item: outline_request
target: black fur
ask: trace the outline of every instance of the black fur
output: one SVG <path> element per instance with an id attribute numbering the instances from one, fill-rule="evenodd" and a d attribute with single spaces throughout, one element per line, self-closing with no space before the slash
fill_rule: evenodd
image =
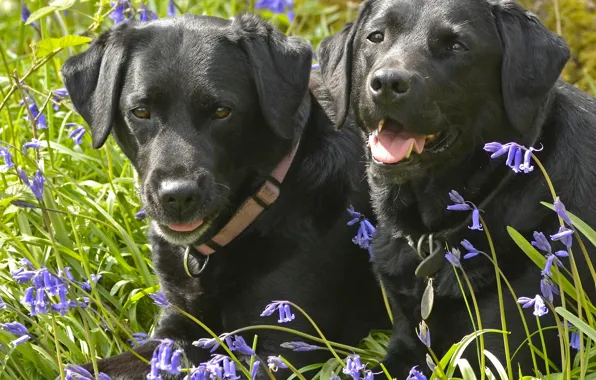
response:
<path id="1" fill-rule="evenodd" d="M 336 102 L 336 125 L 341 125 L 351 112 L 365 132 L 372 133 L 381 119 L 391 118 L 407 131 L 422 134 L 441 133 L 455 139 L 443 152 L 424 151 L 394 165 L 380 165 L 369 158 L 368 175 L 372 190 L 372 199 L 379 226 L 373 245 L 375 259 L 374 268 L 388 288 L 395 317 L 395 324 L 389 351 L 384 361 L 394 377 L 403 378 L 415 364 L 424 368 L 426 347 L 416 338 L 415 329 L 420 321 L 420 302 L 426 281 L 413 275 L 420 260 L 405 238 L 410 235 L 416 242 L 421 235 L 452 229 L 464 222 L 469 213 L 446 211 L 449 190 L 456 190 L 467 200 L 479 205 L 512 171 L 504 165 L 504 158 L 492 161 L 483 149 L 484 143 L 513 141 L 530 146 L 545 146 L 537 155 L 545 165 L 557 192 L 569 210 L 592 226 L 596 226 L 596 205 L 592 200 L 591 190 L 596 186 L 596 156 L 593 147 L 596 142 L 596 103 L 593 98 L 574 87 L 557 79 L 570 53 L 563 39 L 547 30 L 535 16 L 509 1 L 369 0 L 362 4 L 357 21 L 322 42 L 319 51 L 322 74 Z M 515 174 L 483 209 L 483 216 L 494 241 L 500 268 L 511 283 L 518 297 L 539 295 L 540 271 L 513 242 L 505 229 L 511 225 L 530 240 L 535 230 L 554 235 L 558 229 L 557 215 L 539 204 L 540 200 L 553 203 L 545 181 L 537 168 L 532 174 Z M 435 304 L 429 320 L 433 351 L 441 356 L 473 328 L 451 265 L 444 265 L 434 277 Z M 484 256 L 461 261 L 478 299 L 484 328 L 501 329 L 494 268 Z M 382 104 L 371 100 L 370 77 L 380 68 L 396 68 L 410 78 L 408 94 Z M 518 363 L 528 375 L 532 370 L 529 349 L 520 350 L 511 363 L 506 363 L 502 336 L 485 334 L 486 348 L 517 373 Z M 514 299 L 504 286 L 504 298 L 511 353 L 526 338 Z M 485 233 L 464 228 L 450 235 L 447 242 L 452 248 L 466 238 L 482 251 L 490 252 Z M 594 290 L 583 256 L 576 245 L 574 256 L 583 278 L 584 287 L 593 300 Z M 544 334 L 550 357 L 557 364 L 560 358 L 557 334 L 552 330 Z M 366 38 L 373 32 L 384 32 L 384 41 L 375 44 Z M 531 333 L 537 329 L 531 310 L 524 309 Z M 476 352 L 472 346 L 467 350 L 471 364 L 477 363 Z M 542 326 L 554 324 L 551 312 L 541 319 Z M 541 350 L 542 344 L 535 335 L 532 343 Z M 453 45 L 460 41 L 466 49 Z M 561 250 L 560 242 L 552 245 Z"/>
<path id="2" fill-rule="evenodd" d="M 167 299 L 205 323 L 218 334 L 254 324 L 276 323 L 277 317 L 260 318 L 263 309 L 271 300 L 291 300 L 308 311 L 329 339 L 354 345 L 372 329 L 388 324 L 377 284 L 369 268 L 367 253 L 350 242 L 356 231 L 346 225 L 348 204 L 370 214 L 368 187 L 364 178 L 360 130 L 350 127 L 339 134 L 308 87 L 312 53 L 308 44 L 296 38 L 289 38 L 255 16 L 243 15 L 231 21 L 209 17 L 185 16 L 142 24 L 122 24 L 98 38 L 87 51 L 69 59 L 63 67 L 64 79 L 74 105 L 91 127 L 95 147 L 100 147 L 111 132 L 140 175 L 140 195 L 152 222 L 151 234 L 154 266 Z M 187 277 L 183 268 L 183 253 L 187 245 L 207 241 L 227 222 L 242 201 L 254 191 L 300 139 L 299 149 L 281 189 L 280 198 L 239 237 L 211 256 L 207 267 L 199 279 Z M 154 337 L 174 339 L 195 364 L 210 359 L 209 351 L 192 346 L 190 342 L 209 336 L 198 325 L 169 308 L 161 316 Z M 260 330 L 257 353 L 263 358 L 281 353 L 298 367 L 328 359 L 328 352 L 294 353 L 280 348 L 280 343 L 298 338 L 274 331 Z M 196 206 L 180 210 L 173 209 L 157 195 L 163 182 L 190 179 L 201 183 Z M 99 369 L 116 379 L 144 379 L 149 367 L 128 353 L 99 361 Z M 215 214 L 211 226 L 200 234 L 173 232 L 167 225 L 191 222 Z M 315 334 L 306 319 L 296 313 L 296 318 L 288 327 Z M 229 106 L 233 112 L 225 119 L 211 118 L 215 108 Z M 152 113 L 149 119 L 136 119 L 130 111 L 143 106 Z M 135 350 L 149 359 L 156 343 L 146 344 Z M 251 343 L 254 333 L 247 333 L 244 338 Z M 194 272 L 199 263 L 191 262 Z"/>

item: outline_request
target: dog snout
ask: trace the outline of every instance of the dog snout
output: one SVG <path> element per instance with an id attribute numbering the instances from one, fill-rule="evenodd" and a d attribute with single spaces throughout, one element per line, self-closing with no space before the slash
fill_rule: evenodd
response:
<path id="1" fill-rule="evenodd" d="M 178 216 L 185 214 L 187 211 L 196 209 L 200 205 L 202 198 L 200 188 L 200 181 L 189 179 L 180 179 L 176 180 L 165 180 L 159 185 L 158 192 L 158 196 L 163 208 L 170 214 Z"/>
<path id="2" fill-rule="evenodd" d="M 393 68 L 383 68 L 376 71 L 372 76 L 369 89 L 375 102 L 380 103 L 390 103 L 406 95 L 410 89 L 412 75 L 403 69 Z"/>

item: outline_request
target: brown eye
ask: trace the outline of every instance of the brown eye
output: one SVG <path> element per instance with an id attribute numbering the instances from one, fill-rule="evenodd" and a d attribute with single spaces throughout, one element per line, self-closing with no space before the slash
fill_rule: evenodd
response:
<path id="1" fill-rule="evenodd" d="M 138 118 L 141 119 L 150 119 L 151 114 L 149 110 L 148 109 L 143 107 L 139 107 L 132 110 L 133 115 Z"/>
<path id="2" fill-rule="evenodd" d="M 383 33 L 379 32 L 373 32 L 366 38 L 370 41 L 374 43 L 379 43 L 383 41 L 384 40 L 384 36 Z"/>
<path id="3" fill-rule="evenodd" d="M 226 118 L 230 115 L 231 111 L 231 109 L 227 107 L 218 107 L 213 114 L 213 117 L 216 119 L 222 119 Z"/>
<path id="4" fill-rule="evenodd" d="M 466 46 L 460 42 L 456 41 L 450 45 L 449 50 L 455 52 L 464 52 L 468 50 Z"/>

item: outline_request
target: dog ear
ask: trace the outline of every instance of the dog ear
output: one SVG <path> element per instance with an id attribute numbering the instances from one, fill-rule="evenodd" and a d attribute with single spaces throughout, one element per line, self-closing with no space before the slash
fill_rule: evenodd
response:
<path id="1" fill-rule="evenodd" d="M 64 64 L 61 71 L 65 85 L 75 109 L 90 126 L 94 149 L 100 148 L 106 141 L 110 133 L 115 116 L 119 108 L 119 100 L 123 79 L 126 60 L 126 51 L 123 36 L 124 31 L 129 28 L 128 23 L 123 23 L 113 29 L 104 33 L 92 43 L 87 50 L 68 59 Z"/>
<path id="2" fill-rule="evenodd" d="M 299 108 L 307 94 L 312 63 L 312 46 L 305 41 L 295 37 L 288 37 L 268 23 L 253 15 L 244 14 L 233 21 L 239 26 L 240 40 L 240 45 L 247 55 L 259 98 L 260 106 L 264 116 L 271 129 L 278 135 L 285 139 L 292 139 Z"/>
<path id="3" fill-rule="evenodd" d="M 345 122 L 349 111 L 352 88 L 352 72 L 354 53 L 354 39 L 358 31 L 367 18 L 371 8 L 372 1 L 368 0 L 361 4 L 357 18 L 354 22 L 345 24 L 342 30 L 331 36 L 324 39 L 319 45 L 317 54 L 321 68 L 321 73 L 322 79 L 334 99 L 335 107 L 335 125 L 337 129 L 341 128 Z"/>
<path id="4" fill-rule="evenodd" d="M 559 77 L 563 68 L 570 57 L 570 51 L 564 39 L 548 30 L 538 19 L 535 15 L 515 4 L 507 2 L 494 6 L 494 13 L 503 48 L 502 67 L 501 71 L 502 79 L 502 90 L 506 113 L 513 127 L 521 133 L 527 132 L 535 121 L 540 107 L 548 93 Z"/>

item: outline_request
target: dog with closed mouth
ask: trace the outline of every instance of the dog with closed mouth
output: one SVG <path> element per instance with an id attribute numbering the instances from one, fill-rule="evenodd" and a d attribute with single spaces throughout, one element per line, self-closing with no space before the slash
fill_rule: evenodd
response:
<path id="1" fill-rule="evenodd" d="M 388 323 L 378 285 L 370 268 L 368 254 L 352 242 L 357 230 L 345 224 L 350 220 L 346 208 L 351 204 L 362 213 L 370 210 L 360 130 L 355 127 L 338 132 L 309 88 L 312 54 L 311 45 L 297 38 L 288 37 L 258 17 L 244 14 L 232 20 L 187 15 L 140 24 L 124 23 L 101 35 L 86 51 L 68 59 L 61 70 L 74 106 L 90 126 L 94 148 L 100 148 L 111 133 L 140 176 L 140 196 L 151 222 L 150 236 L 154 266 L 167 301 L 197 318 L 218 334 L 253 325 L 276 322 L 259 316 L 271 300 L 288 300 L 300 306 L 314 319 L 328 339 L 354 345 L 373 328 L 381 328 Z M 163 311 L 152 339 L 169 338 L 196 365 L 211 358 L 210 350 L 192 346 L 193 341 L 211 336 L 195 323 L 170 307 Z M 280 347 L 283 342 L 298 340 L 294 335 L 259 329 L 257 353 L 261 358 L 281 353 L 298 368 L 330 358 L 325 350 L 295 353 Z M 145 379 L 150 367 L 129 352 L 99 361 L 99 370 L 117 379 Z M 289 327 L 315 335 L 315 329 L 297 312 Z M 134 350 L 149 360 L 158 342 L 152 340 Z M 250 345 L 255 334 L 246 332 L 243 336 Z M 289 375 L 280 369 L 279 376 Z"/>
<path id="2" fill-rule="evenodd" d="M 340 128 L 347 114 L 353 115 L 366 135 L 369 180 L 374 210 L 379 223 L 373 243 L 374 269 L 388 289 L 395 321 L 390 347 L 384 361 L 392 376 L 402 379 L 416 364 L 423 371 L 428 344 L 440 358 L 450 347 L 476 328 L 502 329 L 495 265 L 483 254 L 465 260 L 456 254 L 447 256 L 465 271 L 479 308 L 481 328 L 475 315 L 470 317 L 453 266 L 446 260 L 444 247 L 469 248 L 492 254 L 483 229 L 490 230 L 500 270 L 512 285 L 515 296 L 502 284 L 510 355 L 523 343 L 523 348 L 508 362 L 502 334 L 484 334 L 484 347 L 517 373 L 518 363 L 526 374 L 531 374 L 534 367 L 516 297 L 532 297 L 544 291 L 543 298 L 552 298 L 552 282 L 529 258 L 517 247 L 505 229 L 510 225 L 530 240 L 535 231 L 553 235 L 560 229 L 557 214 L 541 205 L 540 201 L 554 202 L 540 170 L 530 174 L 532 163 L 522 161 L 523 150 L 511 150 L 510 168 L 494 159 L 483 148 L 487 142 L 513 142 L 543 150 L 537 153 L 554 183 L 554 187 L 567 208 L 592 226 L 596 226 L 596 207 L 591 194 L 596 185 L 596 152 L 596 103 L 593 97 L 558 79 L 570 53 L 563 38 L 550 32 L 535 16 L 511 1 L 473 0 L 454 1 L 434 0 L 367 0 L 362 3 L 356 20 L 322 42 L 318 50 L 323 78 L 335 102 L 336 124 Z M 556 330 L 544 330 L 544 340 L 548 358 L 558 365 L 561 358 Z M 470 224 L 470 213 L 446 210 L 454 201 L 463 202 L 462 197 L 480 208 L 485 225 L 481 227 L 478 212 Z M 593 301 L 594 288 L 584 256 L 578 252 L 574 257 L 586 290 Z M 536 319 L 528 309 L 522 309 L 530 334 L 537 332 Z M 418 338 L 415 330 L 424 317 L 432 339 Z M 539 319 L 543 327 L 554 324 L 552 310 Z M 479 363 L 473 345 L 466 352 L 471 364 Z M 542 352 L 542 343 L 536 333 L 530 340 Z M 545 374 L 544 359 L 535 354 L 538 367 Z M 553 251 L 566 248 L 559 242 L 551 242 Z M 561 258 L 561 265 L 569 266 L 569 260 Z M 460 274 L 465 290 L 469 287 Z M 472 209 L 468 202 L 460 207 Z M 590 258 L 595 251 L 589 247 Z"/>

